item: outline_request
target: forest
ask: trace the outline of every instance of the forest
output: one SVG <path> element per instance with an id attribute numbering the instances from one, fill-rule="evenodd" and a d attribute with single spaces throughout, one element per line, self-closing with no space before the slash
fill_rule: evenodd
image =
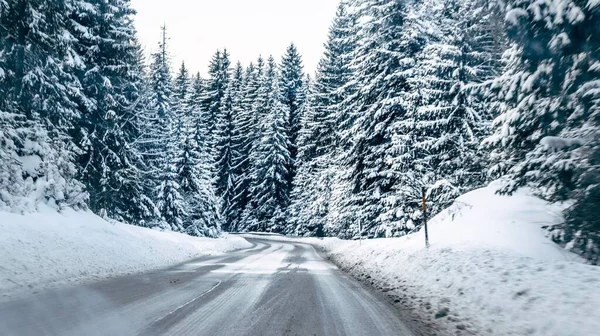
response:
<path id="1" fill-rule="evenodd" d="M 303 68 L 301 51 L 292 42 L 280 60 L 262 54 L 251 64 L 236 63 L 226 49 L 216 51 L 204 77 L 171 60 L 168 27 L 162 27 L 159 45 L 152 48 L 149 59 L 138 40 L 130 0 L 0 0 L 0 210 L 22 213 L 34 211 L 42 204 L 57 209 L 89 210 L 105 218 L 135 225 L 215 238 L 224 232 L 271 232 L 302 236 L 353 238 L 362 235 L 370 238 L 403 236 L 418 231 L 422 226 L 421 191 L 425 187 L 431 217 L 451 205 L 457 197 L 497 180 L 503 181 L 498 193 L 509 195 L 522 187 L 530 187 L 543 200 L 567 203 L 563 223 L 545 228 L 554 241 L 574 251 L 596 264 L 600 263 L 600 55 L 600 0 L 342 0 L 332 21 L 324 53 L 315 74 Z"/>

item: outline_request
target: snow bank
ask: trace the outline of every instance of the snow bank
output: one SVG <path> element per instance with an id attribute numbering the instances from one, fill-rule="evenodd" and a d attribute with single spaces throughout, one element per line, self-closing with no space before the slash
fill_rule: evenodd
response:
<path id="1" fill-rule="evenodd" d="M 60 214 L 51 209 L 44 209 L 39 213 L 22 215 L 0 212 L 0 294 L 0 298 L 73 282 L 87 281 L 110 276 L 130 274 L 168 266 L 201 256 L 221 253 L 252 246 L 241 237 L 227 236 L 220 239 L 198 238 L 176 233 L 159 231 L 117 223 L 110 223 L 91 213 L 67 210 Z"/>
<path id="2" fill-rule="evenodd" d="M 423 231 L 407 237 L 361 241 L 343 241 L 336 239 L 301 239 L 320 247 L 340 267 L 386 293 L 399 307 L 406 308 L 413 318 L 429 327 L 432 334 L 477 335 L 501 335 L 578 336 L 597 335 L 600 328 L 600 267 L 583 264 L 579 257 L 559 247 L 546 238 L 541 226 L 559 222 L 561 207 L 550 205 L 522 191 L 511 197 L 494 195 L 497 186 L 493 185 L 464 195 L 451 207 L 432 219 L 429 228 L 431 248 L 425 248 Z"/>

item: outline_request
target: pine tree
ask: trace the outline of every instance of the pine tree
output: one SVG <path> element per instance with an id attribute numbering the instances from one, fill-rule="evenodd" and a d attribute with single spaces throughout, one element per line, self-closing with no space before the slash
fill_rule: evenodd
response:
<path id="1" fill-rule="evenodd" d="M 360 32 L 360 42 L 354 60 L 354 80 L 361 83 L 356 92 L 350 95 L 343 104 L 352 126 L 343 135 L 350 148 L 341 156 L 345 163 L 350 166 L 351 196 L 347 199 L 344 211 L 354 218 L 354 227 L 345 230 L 356 233 L 360 222 L 365 231 L 377 236 L 397 234 L 411 229 L 412 224 L 406 217 L 404 212 L 398 210 L 399 205 L 411 202 L 410 198 L 402 197 L 403 192 L 397 189 L 415 182 L 406 180 L 406 167 L 394 167 L 401 158 L 404 145 L 398 141 L 397 136 L 405 133 L 399 131 L 398 123 L 404 121 L 411 105 L 409 101 L 412 88 L 410 82 L 412 70 L 416 63 L 415 57 L 424 45 L 424 39 L 418 17 L 409 12 L 416 9 L 401 2 L 374 0 L 368 2 L 362 10 L 362 16 L 368 18 Z"/>
<path id="2" fill-rule="evenodd" d="M 178 134 L 185 138 L 183 129 L 184 127 L 184 120 L 190 111 L 188 104 L 188 95 L 190 92 L 190 77 L 189 72 L 184 62 L 182 62 L 173 84 L 174 90 L 173 89 L 172 106 L 173 114 L 176 119 L 176 127 Z"/>
<path id="3" fill-rule="evenodd" d="M 3 179 L 16 182 L 15 186 L 20 188 L 17 197 L 10 202 L 14 211 L 29 211 L 41 202 L 60 208 L 68 206 L 84 208 L 87 197 L 82 185 L 75 180 L 76 168 L 73 163 L 78 149 L 69 133 L 79 116 L 75 102 L 81 95 L 80 84 L 73 74 L 76 68 L 82 65 L 72 49 L 73 36 L 69 34 L 66 25 L 70 3 L 63 0 L 53 1 L 23 1 L 3 2 L 0 11 L 0 89 L 3 98 L 0 103 L 2 122 L 17 127 L 16 132 L 3 132 L 3 146 L 6 156 L 11 157 L 13 163 L 1 168 Z M 2 195 L 3 203 L 7 204 L 8 195 Z M 15 176 L 20 170 L 21 176 Z"/>
<path id="4" fill-rule="evenodd" d="M 494 122 L 494 134 L 486 142 L 494 147 L 493 157 L 497 162 L 491 173 L 503 176 L 505 184 L 501 192 L 510 193 L 523 186 L 530 186 L 541 196 L 552 201 L 575 198 L 575 203 L 566 213 L 566 223 L 557 227 L 553 234 L 555 239 L 587 257 L 592 262 L 597 263 L 600 249 L 599 226 L 595 215 L 591 215 L 587 208 L 598 203 L 597 145 L 598 129 L 598 37 L 597 22 L 600 10 L 597 4 L 574 1 L 553 2 L 509 1 L 506 14 L 508 34 L 511 40 L 511 46 L 505 54 L 505 71 L 494 82 L 492 88 L 500 115 Z"/>
<path id="5" fill-rule="evenodd" d="M 293 187 L 291 197 L 291 204 L 288 210 L 289 215 L 288 222 L 285 232 L 303 236 L 311 235 L 321 237 L 325 234 L 326 218 L 329 212 L 329 205 L 331 197 L 332 181 L 332 175 L 337 168 L 332 159 L 333 153 L 328 151 L 315 155 L 315 136 L 327 137 L 329 134 L 319 133 L 317 130 L 333 132 L 331 129 L 327 129 L 322 120 L 316 118 L 315 110 L 311 104 L 315 97 L 309 78 L 307 78 L 306 83 L 309 93 L 309 99 L 304 105 L 299 139 L 300 149 L 297 161 L 298 172 L 293 182 Z M 332 149 L 328 147 L 322 149 Z"/>
<path id="6" fill-rule="evenodd" d="M 298 137 L 300 129 L 301 117 L 301 113 L 303 110 L 306 99 L 306 89 L 303 82 L 304 78 L 302 59 L 295 45 L 292 43 L 287 49 L 282 59 L 280 67 L 279 84 L 281 102 L 289 112 L 288 121 L 289 133 L 291 166 L 289 168 L 289 181 L 290 185 L 295 176 L 296 166 L 296 161 L 298 154 Z"/>
<path id="7" fill-rule="evenodd" d="M 474 94 L 473 87 L 491 78 L 495 73 L 493 66 L 496 62 L 496 55 L 488 53 L 478 40 L 479 31 L 476 12 L 470 13 L 472 4 L 468 2 L 448 1 L 434 8 L 426 8 L 427 19 L 436 23 L 437 30 L 430 29 L 428 36 L 429 40 L 420 57 L 414 81 L 417 87 L 417 108 L 412 129 L 414 145 L 420 151 L 420 162 L 424 167 L 422 179 L 427 189 L 427 196 L 431 201 L 430 214 L 434 215 L 452 204 L 456 198 L 466 192 L 483 185 L 488 177 L 484 172 L 486 165 L 486 155 L 479 150 L 480 141 L 488 134 L 488 127 L 491 121 L 487 106 L 481 103 Z"/>
<path id="8" fill-rule="evenodd" d="M 284 215 L 289 202 L 289 190 L 288 169 L 291 159 L 289 151 L 289 142 L 287 130 L 288 112 L 278 96 L 279 90 L 277 86 L 277 68 L 274 59 L 270 57 L 262 79 L 257 100 L 257 110 L 260 120 L 260 140 L 256 149 L 256 160 L 254 164 L 252 192 L 252 217 L 246 224 L 246 230 L 274 231 L 279 233 L 284 227 Z"/>
<path id="9" fill-rule="evenodd" d="M 220 191 L 221 205 L 225 226 L 225 230 L 229 231 L 230 227 L 236 216 L 237 212 L 234 208 L 234 202 L 237 179 L 236 170 L 236 162 L 240 155 L 235 142 L 237 130 L 235 128 L 235 113 L 239 111 L 238 99 L 237 95 L 239 91 L 240 82 L 235 81 L 231 81 L 225 93 L 224 102 L 219 122 L 218 135 L 218 144 L 217 149 L 219 153 L 219 157 L 217 163 L 218 170 L 217 181 L 217 190 Z"/>
<path id="10" fill-rule="evenodd" d="M 310 92 L 301 121 L 301 129 L 298 139 L 299 154 L 296 163 L 298 172 L 293 182 L 292 201 L 287 232 L 313 236 L 330 222 L 335 228 L 349 225 L 339 215 L 341 211 L 329 211 L 329 205 L 340 205 L 345 197 L 330 197 L 332 189 L 347 190 L 338 178 L 346 168 L 336 160 L 342 146 L 339 136 L 347 125 L 339 107 L 349 93 L 349 83 L 352 78 L 352 70 L 350 66 L 355 48 L 355 17 L 348 13 L 349 3 L 341 1 L 329 32 L 328 40 L 325 46 L 325 53 L 318 66 L 316 79 L 308 92 Z"/>
<path id="11" fill-rule="evenodd" d="M 192 80 L 191 91 L 188 97 L 188 106 L 195 121 L 195 138 L 203 158 L 200 165 L 206 170 L 203 175 L 208 181 L 212 181 L 213 178 L 211 170 L 214 165 L 214 159 L 212 156 L 212 148 L 209 137 L 209 129 L 208 110 L 205 109 L 206 89 L 205 81 L 201 77 L 200 73 L 197 73 Z"/>
<path id="12" fill-rule="evenodd" d="M 148 127 L 145 141 L 148 145 L 146 151 L 147 161 L 153 172 L 150 176 L 155 185 L 155 202 L 162 220 L 157 224 L 162 228 L 181 232 L 186 224 L 185 220 L 188 215 L 178 181 L 178 167 L 181 163 L 182 154 L 179 145 L 176 129 L 178 123 L 177 116 L 173 109 L 173 87 L 170 69 L 170 58 L 168 52 L 166 27 L 162 26 L 162 39 L 157 50 L 152 56 L 152 61 L 150 69 L 149 90 L 149 95 L 145 113 L 145 117 Z"/>
<path id="13" fill-rule="evenodd" d="M 248 191 L 249 186 L 246 180 L 246 176 L 251 143 L 249 133 L 252 127 L 252 115 L 245 110 L 244 99 L 244 92 L 246 88 L 246 84 L 244 76 L 244 69 L 239 61 L 235 66 L 228 90 L 228 95 L 230 102 L 232 119 L 231 156 L 231 185 L 228 191 L 229 203 L 227 214 L 229 230 L 234 231 L 238 226 L 247 203 L 245 195 Z"/>
<path id="14" fill-rule="evenodd" d="M 221 52 L 219 49 L 214 55 L 209 65 L 209 76 L 206 87 L 207 91 L 207 96 L 205 102 L 205 109 L 208 111 L 205 122 L 208 127 L 208 138 L 213 148 L 215 159 L 217 162 L 224 154 L 220 152 L 223 148 L 219 149 L 221 140 L 219 137 L 220 128 L 222 125 L 218 124 L 222 121 L 222 117 L 225 101 L 225 97 L 229 80 L 229 69 L 230 65 L 228 51 Z M 215 177 L 219 180 L 219 165 L 215 166 Z M 217 180 L 217 190 L 218 194 L 222 193 L 222 188 Z"/>
<path id="15" fill-rule="evenodd" d="M 231 231 L 239 231 L 244 225 L 243 223 L 244 219 L 249 217 L 249 205 L 251 194 L 252 174 L 254 166 L 254 158 L 253 154 L 256 147 L 257 133 L 258 126 L 256 123 L 254 109 L 260 84 L 260 79 L 262 75 L 263 62 L 260 57 L 257 67 L 252 63 L 248 66 L 243 77 L 239 98 L 241 99 L 239 106 L 240 110 L 235 113 L 236 143 L 236 151 L 239 155 L 235 161 L 236 183 L 234 202 L 233 208 L 237 211 L 237 218 L 231 223 Z M 239 78 L 239 69 L 236 69 L 234 77 Z"/>
<path id="16" fill-rule="evenodd" d="M 486 142 L 494 147 L 493 156 L 496 162 L 491 172 L 494 176 L 504 175 L 506 183 L 501 192 L 510 193 L 522 186 L 529 185 L 535 187 L 541 196 L 550 200 L 563 200 L 568 198 L 576 183 L 576 173 L 580 162 L 572 155 L 574 146 L 567 146 L 560 151 L 555 151 L 543 140 L 547 137 L 577 138 L 584 119 L 581 114 L 581 108 L 576 93 L 584 77 L 581 67 L 586 65 L 580 60 L 588 55 L 586 39 L 591 35 L 593 30 L 583 7 L 577 6 L 575 2 L 569 1 L 568 9 L 563 11 L 563 5 L 523 1 L 510 1 L 506 16 L 512 45 L 505 54 L 505 72 L 493 82 L 492 91 L 495 95 L 499 116 L 494 122 L 494 134 Z M 556 23 L 546 25 L 545 20 L 551 20 Z"/>
<path id="17" fill-rule="evenodd" d="M 581 254 L 593 264 L 600 265 L 600 219 L 597 215 L 597 207 L 600 202 L 600 59 L 598 52 L 600 46 L 598 29 L 593 29 L 600 18 L 600 3 L 590 4 L 584 9 L 585 21 L 579 24 L 585 32 L 581 38 L 572 42 L 584 44 L 583 48 L 587 51 L 582 58 L 581 67 L 587 71 L 577 72 L 582 76 L 578 82 L 581 83 L 576 92 L 578 106 L 575 115 L 581 118 L 583 122 L 578 133 L 584 144 L 577 151 L 575 157 L 581 158 L 583 162 L 577 171 L 576 187 L 571 196 L 575 203 L 565 211 L 565 225 L 556 232 L 554 237 L 556 241 L 567 244 L 567 247 Z"/>
<path id="18" fill-rule="evenodd" d="M 199 73 L 193 78 L 187 104 L 189 109 L 184 130 L 186 135 L 184 147 L 188 163 L 182 171 L 184 178 L 181 184 L 191 221 L 186 229 L 187 233 L 196 236 L 206 236 L 215 237 L 221 232 L 221 225 L 220 210 L 214 187 L 214 180 L 212 171 L 215 164 L 212 149 L 207 137 L 209 126 L 205 124 L 207 112 L 204 108 L 205 90 L 204 83 Z"/>
<path id="19" fill-rule="evenodd" d="M 177 132 L 179 139 L 177 151 L 178 157 L 175 161 L 177 176 L 177 183 L 184 202 L 186 216 L 183 222 L 183 227 L 187 233 L 196 236 L 207 236 L 216 237 L 220 231 L 220 223 L 217 206 L 211 179 L 207 173 L 205 158 L 201 153 L 197 140 L 197 125 L 198 119 L 194 109 L 194 105 L 203 92 L 199 75 L 195 79 L 195 87 L 200 81 L 200 89 L 190 87 L 190 79 L 187 70 L 183 64 L 175 81 L 174 100 L 174 107 L 177 118 Z"/>
<path id="20" fill-rule="evenodd" d="M 22 128 L 23 121 L 16 114 L 3 111 L 10 108 L 5 102 L 0 110 L 0 159 L 3 164 L 0 170 L 0 211 L 8 211 L 20 208 L 21 204 L 20 198 L 26 195 L 22 194 L 24 183 L 21 177 L 23 174 L 18 154 L 18 149 L 17 145 L 20 137 L 18 130 Z"/>
<path id="21" fill-rule="evenodd" d="M 73 47 L 85 65 L 76 72 L 83 87 L 84 98 L 78 102 L 82 117 L 78 125 L 79 132 L 75 135 L 83 150 L 79 158 L 80 176 L 90 192 L 90 206 L 93 211 L 119 220 L 138 224 L 145 218 L 154 215 L 153 205 L 143 191 L 143 182 L 139 169 L 143 167 L 142 158 L 136 150 L 134 143 L 140 135 L 136 120 L 135 109 L 142 90 L 142 75 L 139 70 L 141 60 L 131 16 L 135 13 L 129 6 L 128 1 L 114 0 L 108 1 L 74 1 L 75 6 L 71 11 L 72 24 L 71 29 L 77 41 Z"/>

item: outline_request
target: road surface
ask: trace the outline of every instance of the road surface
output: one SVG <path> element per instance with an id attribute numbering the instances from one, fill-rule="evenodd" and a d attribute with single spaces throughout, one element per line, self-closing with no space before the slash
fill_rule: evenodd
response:
<path id="1" fill-rule="evenodd" d="M 394 307 L 325 260 L 310 245 L 251 238 L 254 248 L 215 257 L 206 257 L 159 271 L 110 279 L 95 283 L 41 293 L 7 303 L 0 303 L 0 334 L 5 336 L 18 335 L 71 335 L 75 336 L 98 335 L 310 335 L 413 335 L 403 323 Z"/>

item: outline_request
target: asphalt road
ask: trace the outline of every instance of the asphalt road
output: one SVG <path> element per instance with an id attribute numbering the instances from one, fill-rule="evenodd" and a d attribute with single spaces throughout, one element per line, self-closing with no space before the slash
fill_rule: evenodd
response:
<path id="1" fill-rule="evenodd" d="M 398 312 L 387 302 L 325 260 L 309 245 L 251 238 L 254 248 L 216 257 L 206 257 L 166 269 L 144 274 L 115 278 L 95 283 L 41 293 L 12 302 L 0 303 L 0 335 L 21 335 L 112 335 L 324 335 L 413 335 L 400 319 Z"/>

